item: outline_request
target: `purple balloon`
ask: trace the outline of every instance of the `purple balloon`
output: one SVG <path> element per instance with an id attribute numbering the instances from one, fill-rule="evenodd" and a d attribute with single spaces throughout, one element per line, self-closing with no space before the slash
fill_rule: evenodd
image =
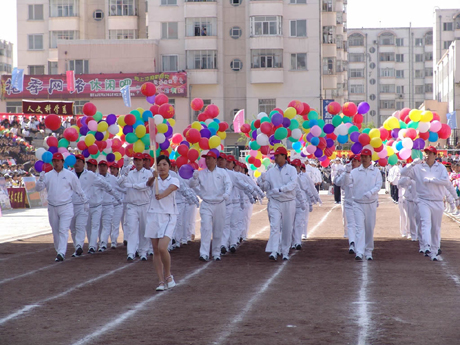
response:
<path id="1" fill-rule="evenodd" d="M 132 133 L 133 131 L 133 127 L 131 125 L 127 125 L 123 127 L 123 132 L 125 135 L 129 133 Z"/>
<path id="2" fill-rule="evenodd" d="M 251 135 L 254 140 L 258 139 L 257 138 L 257 133 L 258 135 L 257 130 L 253 130 L 255 131 L 252 131 Z"/>
<path id="3" fill-rule="evenodd" d="M 324 161 L 328 158 L 326 157 L 328 156 L 324 155 L 320 157 L 318 157 L 319 162 L 320 161 Z"/>
<path id="4" fill-rule="evenodd" d="M 168 125 L 168 129 L 164 134 L 166 138 L 171 137 L 173 135 L 173 131 L 172 127 Z"/>
<path id="5" fill-rule="evenodd" d="M 307 136 L 307 138 L 306 138 L 308 142 L 311 142 L 311 140 L 314 136 L 310 133 L 308 133 Z"/>
<path id="6" fill-rule="evenodd" d="M 104 133 L 100 132 L 96 132 L 95 137 L 97 141 L 102 141 L 104 138 Z"/>
<path id="7" fill-rule="evenodd" d="M 208 138 L 208 140 L 211 136 L 211 132 L 208 128 L 204 128 L 200 130 L 201 137 L 204 138 Z"/>
<path id="8" fill-rule="evenodd" d="M 274 135 L 271 135 L 269 138 L 269 142 L 271 146 L 272 144 L 272 146 L 276 144 L 281 142 L 281 140 L 279 140 L 275 139 Z"/>
<path id="9" fill-rule="evenodd" d="M 187 164 L 183 164 L 179 169 L 179 174 L 182 178 L 186 179 L 190 179 L 193 175 L 194 169 L 191 165 Z"/>
<path id="10" fill-rule="evenodd" d="M 333 147 L 334 145 L 334 141 L 332 139 L 328 138 L 326 140 L 326 144 L 327 148 Z"/>
<path id="11" fill-rule="evenodd" d="M 84 149 L 82 152 L 83 156 L 86 158 L 87 158 L 91 155 L 90 154 L 88 150 L 89 149 Z"/>
<path id="12" fill-rule="evenodd" d="M 391 136 L 396 139 L 398 138 L 398 134 L 400 130 L 399 128 L 396 128 L 391 131 Z"/>
<path id="13" fill-rule="evenodd" d="M 44 162 L 40 160 L 38 161 L 36 161 L 34 165 L 34 169 L 38 172 L 41 172 L 42 170 L 42 169 Z"/>
<path id="14" fill-rule="evenodd" d="M 276 113 L 272 115 L 271 121 L 274 126 L 278 126 L 282 124 L 283 122 L 283 117 L 280 113 Z"/>
<path id="15" fill-rule="evenodd" d="M 190 147 L 190 143 L 187 141 L 183 141 L 179 144 L 182 145 L 186 145 L 189 149 Z"/>
<path id="16" fill-rule="evenodd" d="M 291 122 L 289 118 L 284 117 L 283 120 L 283 127 L 287 128 L 289 127 Z"/>
<path id="17" fill-rule="evenodd" d="M 81 121 L 80 121 L 82 125 L 86 125 L 87 116 L 83 116 L 81 119 Z"/>
<path id="18" fill-rule="evenodd" d="M 323 150 L 322 150 L 318 148 L 317 148 L 315 152 L 314 153 L 315 157 L 316 157 L 318 158 L 323 156 Z"/>
<path id="19" fill-rule="evenodd" d="M 89 132 L 89 128 L 85 125 L 80 128 L 80 133 L 81 135 L 85 135 Z"/>
<path id="20" fill-rule="evenodd" d="M 420 148 L 418 149 L 423 150 L 425 147 L 425 141 L 423 139 L 419 138 L 415 140 L 420 140 L 419 145 Z"/>
<path id="21" fill-rule="evenodd" d="M 220 154 L 219 150 L 218 150 L 214 148 L 210 150 L 210 151 L 215 153 L 217 158 L 221 155 Z"/>
<path id="22" fill-rule="evenodd" d="M 112 153 L 108 153 L 106 157 L 108 162 L 114 162 L 115 160 L 115 155 Z"/>
<path id="23" fill-rule="evenodd" d="M 350 135 L 350 141 L 354 142 L 358 142 L 360 133 L 359 131 L 355 131 L 357 132 L 352 132 Z"/>
<path id="24" fill-rule="evenodd" d="M 358 142 L 354 143 L 351 147 L 351 151 L 355 154 L 359 154 L 363 148 L 362 144 Z"/>
<path id="25" fill-rule="evenodd" d="M 109 114 L 106 119 L 106 121 L 109 126 L 115 124 L 117 122 L 117 118 L 115 114 Z"/>
<path id="26" fill-rule="evenodd" d="M 357 112 L 362 115 L 366 114 L 369 110 L 370 109 L 370 105 L 366 102 L 360 102 L 357 108 Z"/>
<path id="27" fill-rule="evenodd" d="M 146 98 L 147 102 L 151 103 L 149 104 L 154 104 L 155 102 L 156 95 L 151 95 L 153 96 L 147 96 Z"/>
<path id="28" fill-rule="evenodd" d="M 165 140 L 164 142 L 160 144 L 160 148 L 163 150 L 169 149 L 167 148 L 171 145 L 170 144 L 168 140 Z"/>
<path id="29" fill-rule="evenodd" d="M 304 154 L 302 150 L 300 154 L 302 156 L 300 157 L 304 157 L 303 158 L 308 156 Z"/>
<path id="30" fill-rule="evenodd" d="M 330 124 L 325 124 L 327 125 L 324 125 L 323 129 L 324 133 L 328 134 L 333 133 L 335 128 L 334 125 Z"/>
<path id="31" fill-rule="evenodd" d="M 58 148 L 54 146 L 50 147 L 49 147 L 48 151 L 52 153 L 53 154 L 57 152 L 58 152 Z"/>

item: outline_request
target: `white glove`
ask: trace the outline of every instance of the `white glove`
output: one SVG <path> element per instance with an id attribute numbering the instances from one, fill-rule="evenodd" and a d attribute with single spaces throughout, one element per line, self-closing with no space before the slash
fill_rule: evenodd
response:
<path id="1" fill-rule="evenodd" d="M 415 165 L 423 163 L 423 161 L 419 158 L 415 158 L 417 159 L 414 159 L 412 163 Z"/>
<path id="2" fill-rule="evenodd" d="M 199 175 L 199 171 L 197 170 L 196 169 L 193 173 L 193 177 L 194 179 L 198 179 Z"/>
<path id="3" fill-rule="evenodd" d="M 89 203 L 85 203 L 84 206 L 84 212 L 88 212 L 89 210 Z"/>
<path id="4" fill-rule="evenodd" d="M 371 197 L 371 193 L 370 192 L 366 192 L 363 196 L 363 198 L 368 199 Z"/>
<path id="5" fill-rule="evenodd" d="M 312 212 L 313 210 L 313 206 L 311 203 L 309 206 L 309 212 Z"/>
<path id="6" fill-rule="evenodd" d="M 351 164 L 347 164 L 346 167 L 346 172 L 349 173 L 352 171 L 352 167 Z"/>
<path id="7" fill-rule="evenodd" d="M 126 183 L 123 185 L 127 188 L 133 188 L 133 184 L 131 183 Z"/>
<path id="8" fill-rule="evenodd" d="M 118 204 L 122 203 L 122 200 L 119 198 L 115 198 L 115 199 L 117 203 Z"/>
<path id="9" fill-rule="evenodd" d="M 428 177 L 424 177 L 423 180 L 425 183 L 429 183 L 432 182 L 432 178 Z"/>
<path id="10" fill-rule="evenodd" d="M 227 201 L 229 199 L 229 195 L 225 193 L 224 195 L 223 193 L 223 197 L 224 201 Z"/>
<path id="11" fill-rule="evenodd" d="M 128 167 L 130 164 L 129 159 L 127 159 L 125 158 L 123 163 L 123 167 Z"/>
<path id="12" fill-rule="evenodd" d="M 305 211 L 306 209 L 305 203 L 302 203 L 301 208 L 302 211 Z"/>
<path id="13" fill-rule="evenodd" d="M 40 173 L 39 181 L 43 182 L 45 178 L 45 174 L 47 174 L 43 171 L 41 172 Z"/>
<path id="14" fill-rule="evenodd" d="M 240 206 L 241 210 L 244 210 L 244 202 L 240 202 Z"/>

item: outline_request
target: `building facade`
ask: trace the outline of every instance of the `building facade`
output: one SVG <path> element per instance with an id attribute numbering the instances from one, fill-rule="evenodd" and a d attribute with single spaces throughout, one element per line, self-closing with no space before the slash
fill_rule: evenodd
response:
<path id="1" fill-rule="evenodd" d="M 348 29 L 348 61 L 349 65 L 348 76 L 348 83 L 349 99 L 356 103 L 363 101 L 369 102 L 371 110 L 366 116 L 364 122 L 373 122 L 375 126 L 380 126 L 395 111 L 406 107 L 411 108 L 419 108 L 426 99 L 433 99 L 433 28 L 416 28 L 408 27 L 406 28 L 382 28 Z"/>
<path id="2" fill-rule="evenodd" d="M 455 9 L 434 9 L 433 34 L 433 57 L 434 69 L 436 69 L 436 65 L 446 52 L 453 41 L 460 38 L 460 8 Z"/>
<path id="3" fill-rule="evenodd" d="M 10 42 L 4 40 L 0 40 L 0 75 L 7 74 L 11 74 L 12 70 L 13 62 L 13 44 Z"/>

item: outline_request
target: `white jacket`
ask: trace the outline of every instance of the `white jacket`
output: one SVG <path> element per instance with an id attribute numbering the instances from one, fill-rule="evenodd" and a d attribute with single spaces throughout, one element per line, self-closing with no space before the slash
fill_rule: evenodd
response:
<path id="1" fill-rule="evenodd" d="M 291 201 L 296 198 L 297 178 L 297 172 L 295 168 L 286 162 L 281 168 L 277 165 L 267 171 L 263 178 L 261 185 L 262 190 L 266 191 L 268 199 L 272 198 L 278 201 L 282 202 Z"/>
<path id="2" fill-rule="evenodd" d="M 103 196 L 106 191 L 114 195 L 115 193 L 109 183 L 106 182 L 102 176 L 85 169 L 82 173 L 79 178 L 75 171 L 71 172 L 76 176 L 80 183 L 83 190 L 89 201 L 90 207 L 96 207 L 102 204 Z M 74 192 L 72 199 L 73 203 L 76 205 L 82 204 L 81 200 L 78 197 Z"/>
<path id="3" fill-rule="evenodd" d="M 127 203 L 139 206 L 147 204 L 150 202 L 151 192 L 151 188 L 145 185 L 151 176 L 152 178 L 152 174 L 148 169 L 143 168 L 138 171 L 137 169 L 131 170 L 128 174 L 128 176 L 124 176 L 118 181 L 122 187 L 125 187 L 127 191 L 124 200 L 125 203 Z"/>
<path id="4" fill-rule="evenodd" d="M 351 179 L 353 200 L 354 202 L 366 204 L 371 203 L 378 201 L 378 193 L 382 186 L 382 179 L 381 174 L 379 169 L 375 167 L 371 164 L 368 168 L 364 168 L 363 165 L 359 167 L 352 170 L 350 174 Z"/>
<path id="5" fill-rule="evenodd" d="M 194 175 L 190 181 L 190 188 L 200 188 L 195 190 L 198 192 L 201 199 L 207 203 L 216 204 L 229 199 L 232 189 L 232 183 L 227 173 L 222 169 L 217 167 L 212 171 L 206 168 L 200 171 L 195 171 Z"/>

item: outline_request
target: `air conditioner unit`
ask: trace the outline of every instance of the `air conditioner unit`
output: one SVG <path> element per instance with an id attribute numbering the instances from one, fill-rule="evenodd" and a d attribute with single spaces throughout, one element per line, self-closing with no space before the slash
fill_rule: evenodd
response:
<path id="1" fill-rule="evenodd" d="M 375 40 L 374 39 L 373 44 L 377 44 L 377 40 Z"/>
<path id="2" fill-rule="evenodd" d="M 405 98 L 404 97 L 404 95 L 402 94 L 398 94 L 398 98 L 401 99 Z"/>

